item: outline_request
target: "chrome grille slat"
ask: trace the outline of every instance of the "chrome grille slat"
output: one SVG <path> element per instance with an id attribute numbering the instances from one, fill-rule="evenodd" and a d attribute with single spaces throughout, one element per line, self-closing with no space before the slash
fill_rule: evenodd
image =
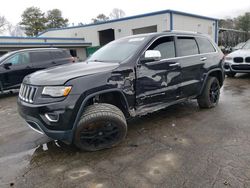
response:
<path id="1" fill-rule="evenodd" d="M 24 101 L 29 103 L 33 103 L 34 99 L 37 89 L 36 87 L 29 85 L 22 84 L 20 88 L 19 94 L 19 98 Z"/>

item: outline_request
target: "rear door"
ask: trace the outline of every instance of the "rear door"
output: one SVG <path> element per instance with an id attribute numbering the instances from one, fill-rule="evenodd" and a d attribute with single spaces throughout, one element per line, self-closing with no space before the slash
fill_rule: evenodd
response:
<path id="1" fill-rule="evenodd" d="M 28 52 L 21 52 L 23 53 L 19 53 L 15 54 L 6 60 L 4 62 L 2 66 L 3 71 L 2 75 L 3 83 L 3 87 L 6 88 L 13 88 L 17 87 L 21 84 L 24 77 L 29 74 L 32 73 L 31 65 L 30 61 L 30 57 Z"/>
<path id="2" fill-rule="evenodd" d="M 136 100 L 138 106 L 148 105 L 161 102 L 171 102 L 176 100 L 180 96 L 180 92 L 179 88 L 181 81 L 181 71 L 180 67 L 176 58 L 176 54 L 175 43 L 174 37 L 170 36 L 165 36 L 167 37 L 162 37 L 154 41 L 146 50 L 156 50 L 160 52 L 162 56 L 160 60 L 156 60 L 151 62 L 140 62 L 137 66 L 136 73 L 137 77 L 136 82 Z"/>
<path id="3" fill-rule="evenodd" d="M 202 58 L 200 57 L 199 50 L 197 43 L 194 37 L 184 36 L 178 36 L 177 39 L 177 53 L 179 61 L 181 68 L 182 81 L 181 82 L 181 97 L 184 98 L 188 97 L 195 96 L 199 93 L 202 83 L 203 72 L 204 64 L 205 64 Z"/>

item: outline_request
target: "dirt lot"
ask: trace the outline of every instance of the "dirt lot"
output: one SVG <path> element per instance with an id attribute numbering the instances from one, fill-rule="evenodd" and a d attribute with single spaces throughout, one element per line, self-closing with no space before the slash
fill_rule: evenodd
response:
<path id="1" fill-rule="evenodd" d="M 57 142 L 51 141 L 45 136 L 39 134 L 27 127 L 25 122 L 18 115 L 16 109 L 16 95 L 1 95 L 0 101 L 0 187 L 94 187 L 98 188 L 123 187 L 224 187 L 250 187 L 250 85 L 250 75 L 241 75 L 234 79 L 227 79 L 223 88 L 219 106 L 209 110 L 200 110 L 195 101 L 186 102 L 156 113 L 129 122 L 129 129 L 127 138 L 121 145 L 115 148 L 98 152 L 81 152 Z"/>

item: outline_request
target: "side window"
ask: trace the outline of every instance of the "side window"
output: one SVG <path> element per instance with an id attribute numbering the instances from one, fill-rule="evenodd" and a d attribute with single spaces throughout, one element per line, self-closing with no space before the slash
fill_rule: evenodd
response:
<path id="1" fill-rule="evenodd" d="M 178 37 L 177 41 L 178 47 L 178 56 L 185 56 L 199 54 L 198 47 L 196 42 L 194 38 L 188 37 Z"/>
<path id="2" fill-rule="evenodd" d="M 64 50 L 60 51 L 52 51 L 51 53 L 54 59 L 70 58 L 68 57 L 70 57 L 69 52 L 65 51 L 67 50 Z"/>
<path id="3" fill-rule="evenodd" d="M 47 61 L 51 60 L 51 56 L 49 51 L 45 52 L 30 52 L 32 61 L 32 63 Z"/>
<path id="4" fill-rule="evenodd" d="M 160 51 L 162 58 L 163 59 L 171 58 L 176 57 L 175 50 L 175 48 L 174 37 L 163 37 L 161 38 L 156 40 L 148 49 L 149 50 L 156 50 Z"/>
<path id="5" fill-rule="evenodd" d="M 17 54 L 12 57 L 5 62 L 7 63 L 11 63 L 13 65 L 17 65 L 26 64 L 30 62 L 29 58 L 29 54 L 26 52 L 27 53 L 23 53 Z"/>
<path id="6" fill-rule="evenodd" d="M 200 53 L 209 53 L 217 51 L 215 49 L 209 40 L 205 38 L 197 37 L 196 39 L 199 46 Z"/>

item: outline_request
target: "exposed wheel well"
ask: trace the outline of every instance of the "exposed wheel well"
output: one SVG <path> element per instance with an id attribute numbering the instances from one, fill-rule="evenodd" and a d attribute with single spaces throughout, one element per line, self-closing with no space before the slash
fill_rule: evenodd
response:
<path id="1" fill-rule="evenodd" d="M 220 84 L 221 87 L 223 84 L 223 77 L 221 71 L 217 70 L 219 71 L 214 71 L 209 74 L 208 76 L 216 77 L 218 80 Z"/>
<path id="2" fill-rule="evenodd" d="M 119 92 L 117 91 L 113 91 L 115 92 L 110 92 L 106 93 L 98 94 L 92 97 L 86 102 L 85 106 L 87 106 L 91 105 L 95 103 L 106 103 L 111 104 L 119 108 L 123 113 L 125 117 L 129 117 L 130 116 L 126 102 L 123 95 Z"/>

